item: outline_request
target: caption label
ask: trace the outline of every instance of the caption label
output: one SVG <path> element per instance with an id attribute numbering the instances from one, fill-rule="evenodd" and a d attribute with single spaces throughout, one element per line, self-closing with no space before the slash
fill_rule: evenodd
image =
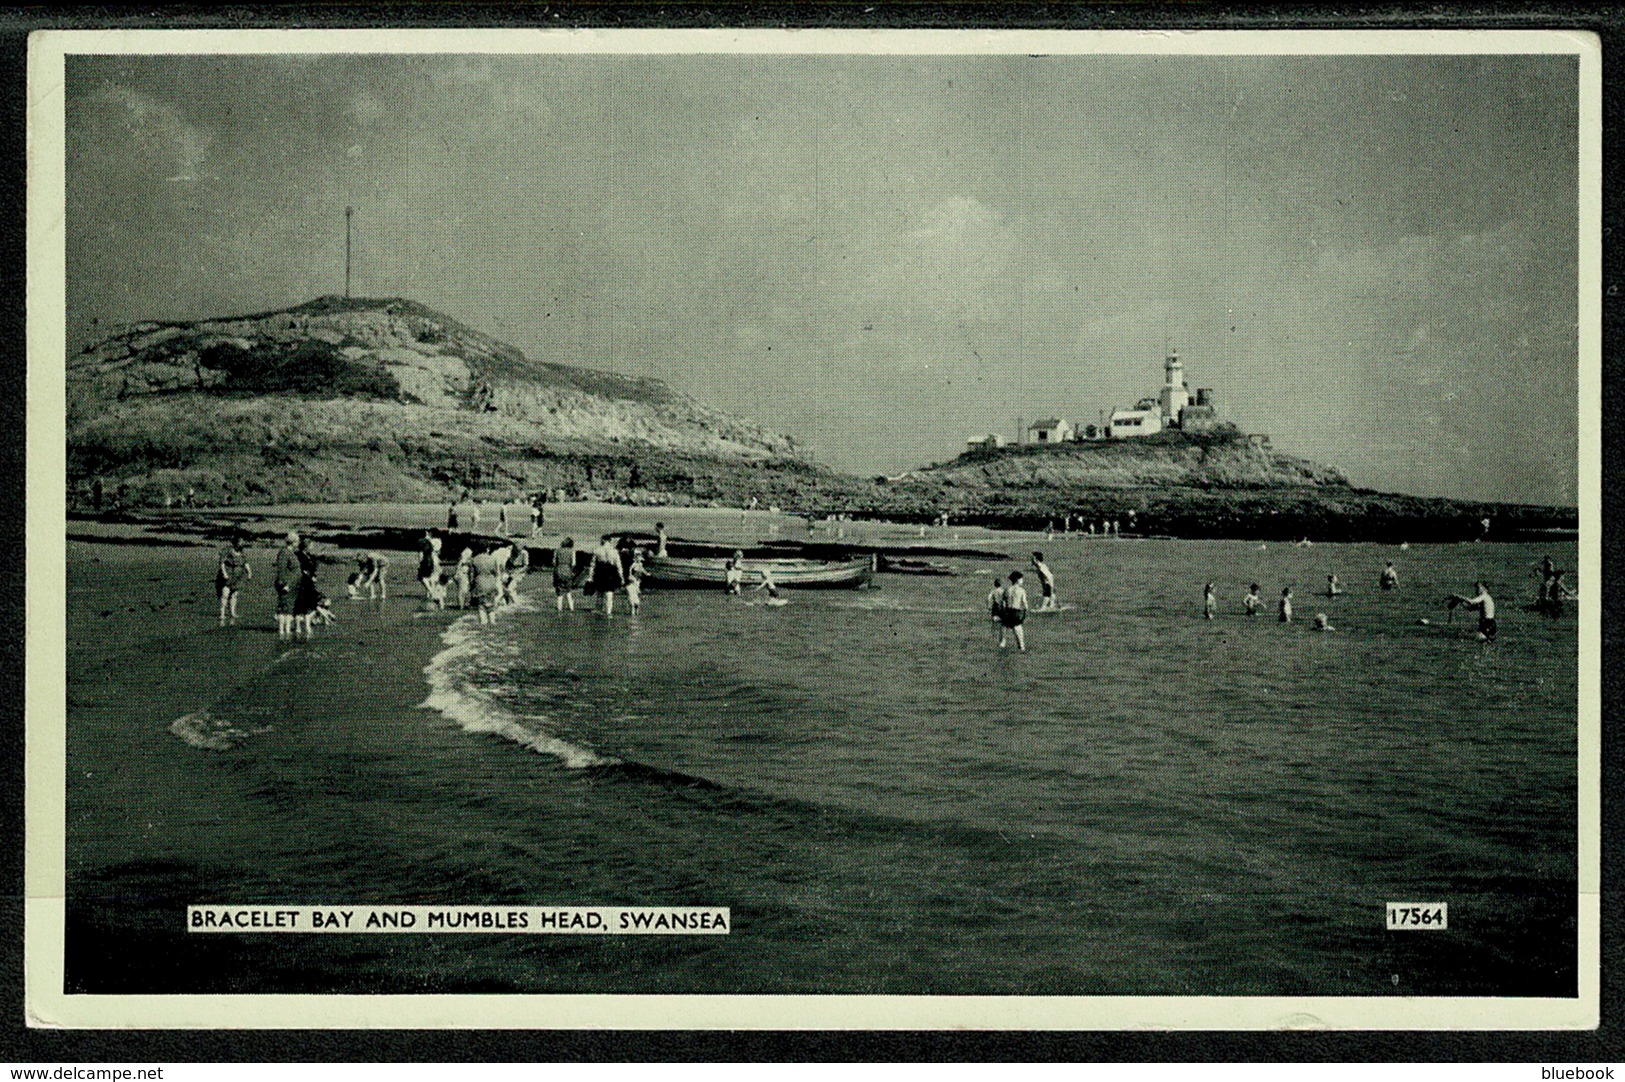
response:
<path id="1" fill-rule="evenodd" d="M 445 933 L 647 935 L 729 935 L 732 915 L 728 907 L 417 906 L 413 905 L 357 906 L 188 905 L 186 927 L 192 933 L 438 934 Z"/>

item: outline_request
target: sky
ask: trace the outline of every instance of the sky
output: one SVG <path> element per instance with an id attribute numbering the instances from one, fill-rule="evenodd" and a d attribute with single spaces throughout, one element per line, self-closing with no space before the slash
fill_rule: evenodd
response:
<path id="1" fill-rule="evenodd" d="M 649 376 L 794 437 L 819 461 L 861 474 L 893 473 L 957 455 L 968 437 L 1056 414 L 1084 424 L 1160 388 L 1164 351 L 1178 349 L 1191 387 L 1214 387 L 1222 414 L 1284 451 L 1341 467 L 1356 484 L 1423 495 L 1572 504 L 1577 492 L 1577 67 L 1573 57 L 779 56 L 291 56 L 69 57 L 67 72 L 67 301 L 70 350 L 135 320 L 197 318 L 279 308 L 343 290 L 344 207 L 354 205 L 353 293 L 414 298 L 545 360 Z"/>

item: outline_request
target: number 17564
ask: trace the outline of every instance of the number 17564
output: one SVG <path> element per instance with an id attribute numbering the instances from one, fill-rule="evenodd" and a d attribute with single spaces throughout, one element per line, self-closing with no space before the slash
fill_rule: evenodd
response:
<path id="1" fill-rule="evenodd" d="M 1442 930 L 1448 928 L 1448 905 L 1441 902 L 1388 902 L 1386 906 L 1386 926 L 1388 930 Z"/>

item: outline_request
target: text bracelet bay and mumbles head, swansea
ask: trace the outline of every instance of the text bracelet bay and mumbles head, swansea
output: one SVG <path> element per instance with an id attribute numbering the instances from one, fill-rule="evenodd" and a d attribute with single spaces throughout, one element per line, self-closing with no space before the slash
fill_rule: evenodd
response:
<path id="1" fill-rule="evenodd" d="M 230 1005 L 275 995 L 290 1024 L 317 1025 L 326 997 L 431 996 L 439 1023 L 535 1025 L 507 997 L 547 996 L 549 1025 L 640 1025 L 616 997 L 661 996 L 670 1024 L 689 1026 L 1271 1026 L 1308 1012 L 1336 1026 L 1579 1026 L 1595 1008 L 1592 820 L 1597 566 L 1589 516 L 1593 343 L 1582 306 L 1586 48 L 1558 35 L 1421 56 L 1405 35 L 1372 38 L 1369 53 L 1268 46 L 1147 56 L 1055 34 L 1018 47 L 935 53 L 905 34 L 800 53 L 765 31 L 759 54 L 717 42 L 640 54 L 556 39 L 394 38 L 384 52 L 311 52 L 320 34 L 234 54 L 53 36 L 62 178 L 60 418 L 65 484 L 63 705 L 29 718 L 59 734 L 65 795 L 28 825 L 60 817 L 61 902 L 29 929 L 57 968 L 30 990 L 35 1015 L 68 1024 L 243 1024 Z M 358 999 L 351 1022 L 397 1025 L 384 1000 Z"/>

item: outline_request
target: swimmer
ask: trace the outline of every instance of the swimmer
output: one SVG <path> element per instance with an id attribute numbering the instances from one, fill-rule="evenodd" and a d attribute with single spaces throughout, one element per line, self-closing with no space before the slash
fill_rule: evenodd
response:
<path id="1" fill-rule="evenodd" d="M 1212 620 L 1215 616 L 1216 602 L 1215 588 L 1213 582 L 1207 582 L 1204 588 L 1203 613 L 1205 619 Z"/>
<path id="2" fill-rule="evenodd" d="M 740 595 L 743 578 L 743 552 L 737 549 L 734 554 L 727 562 L 725 566 L 725 580 L 728 592 L 734 595 Z"/>
<path id="3" fill-rule="evenodd" d="M 1565 601 L 1579 596 L 1576 592 L 1569 589 L 1563 580 L 1567 572 L 1560 570 L 1554 570 L 1549 585 L 1547 596 L 1548 613 L 1552 615 L 1560 615 Z"/>
<path id="4" fill-rule="evenodd" d="M 1327 614 L 1323 613 L 1317 613 L 1314 618 L 1312 629 L 1316 631 L 1328 632 L 1337 630 L 1329 622 Z"/>
<path id="5" fill-rule="evenodd" d="M 1054 588 L 1054 577 L 1052 572 L 1045 562 L 1043 553 L 1035 550 L 1032 554 L 1031 565 L 1039 576 L 1041 592 L 1040 611 L 1053 611 L 1058 607 Z"/>
<path id="6" fill-rule="evenodd" d="M 1012 571 L 1009 577 L 1009 584 L 1003 592 L 1003 602 L 999 610 L 1000 632 L 998 646 L 1001 650 L 1007 646 L 1007 632 L 1012 632 L 1020 651 L 1026 651 L 1023 624 L 1028 611 L 1028 601 L 1025 588 L 1021 584 L 1024 575 L 1019 571 Z"/>
<path id="7" fill-rule="evenodd" d="M 1384 591 L 1392 591 L 1398 587 L 1398 577 L 1397 572 L 1392 561 L 1387 561 L 1379 579 L 1379 586 Z"/>
<path id="8" fill-rule="evenodd" d="M 1474 595 L 1470 597 L 1457 594 L 1448 595 L 1444 602 L 1452 613 L 1457 606 L 1464 606 L 1475 609 L 1479 612 L 1477 635 L 1478 640 L 1490 642 L 1495 641 L 1497 634 L 1497 624 L 1495 614 L 1495 602 L 1487 590 L 1486 584 L 1481 580 L 1474 583 Z"/>
<path id="9" fill-rule="evenodd" d="M 1256 617 L 1261 606 L 1260 587 L 1257 583 L 1249 584 L 1247 595 L 1242 600 L 1247 617 Z"/>
<path id="10" fill-rule="evenodd" d="M 761 571 L 762 581 L 752 590 L 766 590 L 771 603 L 782 600 L 778 587 L 772 576 L 771 570 L 764 566 Z"/>
<path id="11" fill-rule="evenodd" d="M 1285 623 L 1290 623 L 1292 619 L 1292 588 L 1288 586 L 1283 588 L 1278 605 L 1278 622 Z"/>
<path id="12" fill-rule="evenodd" d="M 1341 595 L 1343 591 L 1340 585 L 1340 581 L 1335 574 L 1329 574 L 1327 578 L 1326 597 L 1335 597 Z"/>

